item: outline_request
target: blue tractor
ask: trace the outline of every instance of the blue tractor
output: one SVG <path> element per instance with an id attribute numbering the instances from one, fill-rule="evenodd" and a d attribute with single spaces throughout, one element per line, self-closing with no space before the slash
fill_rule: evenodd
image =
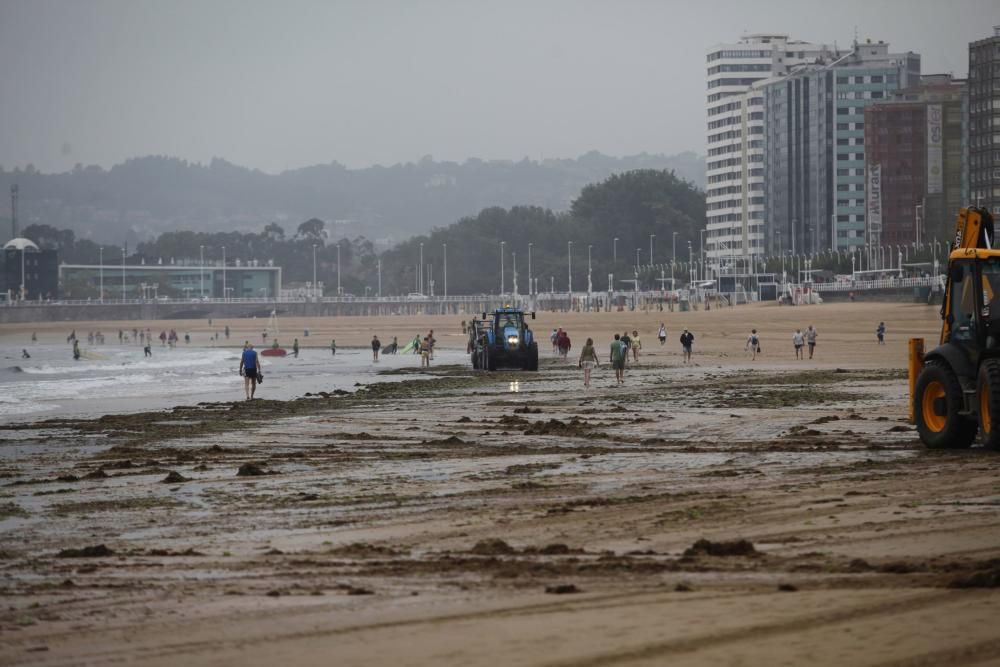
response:
<path id="1" fill-rule="evenodd" d="M 498 368 L 519 369 L 533 371 L 538 370 L 538 346 L 533 334 L 527 325 L 524 311 L 516 308 L 499 308 L 491 314 L 483 313 L 482 320 L 473 320 L 469 335 L 468 349 L 470 353 L 472 364 L 475 369 L 494 371 Z M 531 311 L 530 315 L 533 320 L 536 314 Z"/>

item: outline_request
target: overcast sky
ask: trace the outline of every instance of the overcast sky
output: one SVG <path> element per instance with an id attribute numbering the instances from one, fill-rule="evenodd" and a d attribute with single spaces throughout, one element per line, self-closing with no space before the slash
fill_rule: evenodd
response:
<path id="1" fill-rule="evenodd" d="M 854 35 L 889 41 L 892 50 L 921 52 L 924 72 L 967 73 L 967 42 L 989 36 L 1000 18 L 997 0 L 832 0 L 719 1 L 705 0 L 445 1 L 169 0 L 0 0 L 0 165 L 8 169 L 32 163 L 44 171 L 63 171 L 78 163 L 108 166 L 137 155 L 165 154 L 203 163 L 215 156 L 269 172 L 334 161 L 354 167 L 412 161 L 430 154 L 437 159 L 574 157 L 593 149 L 612 155 L 704 149 L 705 51 L 712 44 L 734 40 L 746 32 L 785 32 L 795 38 L 848 45 Z"/>

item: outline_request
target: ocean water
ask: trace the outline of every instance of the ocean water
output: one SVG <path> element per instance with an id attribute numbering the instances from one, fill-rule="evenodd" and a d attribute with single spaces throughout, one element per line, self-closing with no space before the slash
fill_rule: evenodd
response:
<path id="1" fill-rule="evenodd" d="M 238 374 L 240 348 L 180 346 L 172 349 L 155 345 L 152 349 L 153 357 L 145 358 L 141 346 L 112 344 L 88 346 L 85 342 L 81 347 L 82 359 L 74 361 L 70 345 L 0 346 L 0 423 L 54 417 L 81 417 L 155 409 L 163 409 L 205 401 L 239 400 L 245 397 L 242 379 Z M 380 370 L 419 366 L 419 355 L 385 355 L 375 364 L 369 349 L 341 348 L 334 357 L 327 348 L 301 348 L 299 357 L 261 357 L 264 382 L 257 390 L 257 397 L 286 400 L 311 392 L 355 389 L 355 384 L 399 380 L 401 376 L 378 376 Z M 435 364 L 467 363 L 467 355 L 443 350 L 435 353 Z M 22 359 L 22 349 L 27 349 L 32 358 Z"/>

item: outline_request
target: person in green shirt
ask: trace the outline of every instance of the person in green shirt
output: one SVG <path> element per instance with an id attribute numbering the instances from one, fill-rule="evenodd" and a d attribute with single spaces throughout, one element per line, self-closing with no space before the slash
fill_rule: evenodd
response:
<path id="1" fill-rule="evenodd" d="M 614 339 L 610 347 L 610 362 L 615 372 L 616 382 L 616 386 L 624 383 L 624 373 L 626 350 L 625 345 L 621 342 L 619 334 L 615 334 Z"/>

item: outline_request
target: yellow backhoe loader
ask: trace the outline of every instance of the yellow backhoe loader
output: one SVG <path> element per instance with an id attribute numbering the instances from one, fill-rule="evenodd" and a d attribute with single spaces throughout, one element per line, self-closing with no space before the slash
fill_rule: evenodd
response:
<path id="1" fill-rule="evenodd" d="M 943 321 L 939 345 L 925 354 L 923 350 L 923 339 L 911 339 L 909 349 L 909 371 L 911 406 L 911 417 L 924 444 L 930 448 L 966 448 L 973 443 L 978 432 L 985 447 L 1000 449 L 1000 249 L 993 249 L 994 241 L 993 219 L 987 210 L 979 208 L 962 208 L 959 214 L 948 260 L 947 275 L 941 311 Z"/>

